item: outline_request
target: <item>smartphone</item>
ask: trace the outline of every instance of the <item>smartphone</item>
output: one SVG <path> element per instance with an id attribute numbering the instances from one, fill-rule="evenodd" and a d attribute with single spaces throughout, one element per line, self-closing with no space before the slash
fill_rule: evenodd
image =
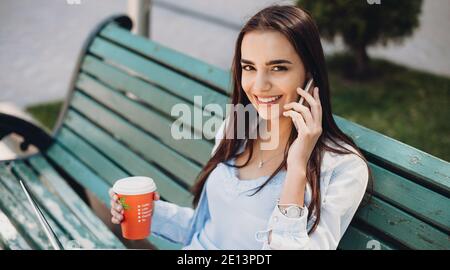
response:
<path id="1" fill-rule="evenodd" d="M 306 90 L 306 92 L 311 94 L 311 92 L 313 84 L 313 78 L 311 78 L 307 83 L 304 89 L 305 92 Z M 303 95 L 302 97 L 301 95 L 300 98 L 298 102 L 302 105 L 303 105 L 304 99 Z"/>

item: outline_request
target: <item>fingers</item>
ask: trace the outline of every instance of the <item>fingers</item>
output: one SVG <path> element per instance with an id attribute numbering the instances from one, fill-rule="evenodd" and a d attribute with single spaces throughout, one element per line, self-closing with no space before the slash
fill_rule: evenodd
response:
<path id="1" fill-rule="evenodd" d="M 121 222 L 121 220 L 116 219 L 118 218 L 112 217 L 111 220 L 112 223 L 115 224 L 120 224 Z"/>
<path id="2" fill-rule="evenodd" d="M 314 120 L 310 110 L 307 107 L 296 102 L 292 102 L 284 105 L 284 109 L 289 110 L 293 110 L 298 112 L 301 113 L 308 127 L 309 126 L 314 125 Z"/>
<path id="3" fill-rule="evenodd" d="M 121 204 L 114 201 L 111 201 L 111 212 L 113 212 L 119 214 L 123 214 L 124 209 L 123 208 Z"/>
<path id="4" fill-rule="evenodd" d="M 306 92 L 302 89 L 301 88 L 297 88 L 297 90 L 298 94 L 305 98 L 305 99 L 308 103 L 311 109 L 311 111 L 313 118 L 321 121 L 322 117 L 322 112 L 318 89 L 317 87 L 314 87 L 313 91 L 313 95 L 310 94 Z"/>
<path id="5" fill-rule="evenodd" d="M 121 204 L 120 204 L 118 196 L 114 192 L 111 188 L 109 191 L 109 195 L 111 199 L 110 201 L 111 209 L 111 216 L 112 214 L 111 222 L 114 224 L 119 224 L 122 222 L 123 218 L 123 214 L 124 210 Z"/>
<path id="6" fill-rule="evenodd" d="M 116 193 L 115 194 L 111 188 L 108 193 L 111 199 L 110 201 L 111 209 L 110 211 L 112 216 L 110 221 L 114 224 L 119 224 L 123 221 L 124 217 L 124 209 L 120 202 L 118 197 Z M 154 199 L 155 200 L 160 200 L 160 196 L 158 192 L 155 192 Z M 152 212 L 151 216 L 152 214 L 153 216 L 153 210 Z"/>
<path id="7" fill-rule="evenodd" d="M 291 117 L 292 120 L 297 129 L 298 133 L 302 132 L 306 132 L 309 130 L 302 115 L 299 113 L 295 111 L 291 110 L 283 112 L 283 114 L 284 116 Z"/>
<path id="8" fill-rule="evenodd" d="M 319 93 L 319 89 L 320 88 L 316 87 L 314 89 L 313 96 L 314 94 L 314 99 L 315 99 L 318 105 L 318 108 L 320 112 L 319 113 L 319 122 L 322 123 L 322 110 L 320 98 Z"/>
<path id="9" fill-rule="evenodd" d="M 112 214 L 111 222 L 115 224 L 119 224 L 121 223 L 123 219 L 123 215 L 115 210 L 114 208 L 111 208 L 111 216 Z"/>

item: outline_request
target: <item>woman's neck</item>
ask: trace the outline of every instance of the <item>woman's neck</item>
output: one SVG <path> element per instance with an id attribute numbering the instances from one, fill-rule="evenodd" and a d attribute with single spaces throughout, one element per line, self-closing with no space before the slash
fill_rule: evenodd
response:
<path id="1" fill-rule="evenodd" d="M 283 151 L 288 141 L 293 125 L 291 119 L 287 117 L 281 117 L 276 120 L 279 123 L 271 122 L 275 120 L 270 120 L 266 121 L 266 129 L 261 137 L 258 138 L 259 143 L 258 147 L 261 147 L 261 143 L 266 144 L 266 147 L 262 148 L 262 150 L 271 150 L 277 152 Z"/>

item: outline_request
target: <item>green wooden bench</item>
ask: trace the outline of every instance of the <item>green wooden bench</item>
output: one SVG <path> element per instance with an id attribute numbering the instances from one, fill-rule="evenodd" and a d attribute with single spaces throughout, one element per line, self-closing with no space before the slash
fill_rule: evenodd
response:
<path id="1" fill-rule="evenodd" d="M 185 206 L 191 206 L 192 195 L 187 191 L 210 156 L 213 145 L 211 140 L 175 140 L 171 135 L 171 125 L 175 119 L 171 114 L 172 105 L 183 103 L 194 109 L 194 96 L 202 96 L 203 104 L 216 103 L 224 107 L 229 98 L 229 72 L 207 64 L 130 33 L 131 23 L 127 17 L 121 16 L 106 20 L 90 36 L 81 52 L 64 107 L 52 136 L 48 136 L 37 128 L 23 121 L 4 115 L 0 119 L 0 137 L 15 132 L 25 137 L 25 144 L 35 144 L 40 150 L 39 154 L 16 160 L 0 162 L 0 245 L 4 248 L 49 248 L 48 244 L 18 187 L 17 178 L 22 178 L 31 186 L 62 241 L 76 240 L 84 247 L 107 248 L 123 248 L 122 244 L 106 227 L 82 199 L 83 194 L 72 188 L 80 186 L 95 194 L 97 198 L 107 206 L 109 205 L 108 190 L 116 179 L 131 175 L 148 175 L 154 179 L 163 199 Z M 335 116 L 339 126 L 354 139 L 369 160 L 375 178 L 371 204 L 360 208 L 340 244 L 341 249 L 450 249 L 449 231 L 450 227 L 450 163 L 339 117 Z M 152 244 L 163 249 L 181 248 L 162 239 L 150 237 Z M 223 114 L 204 118 L 216 117 L 223 119 Z"/>

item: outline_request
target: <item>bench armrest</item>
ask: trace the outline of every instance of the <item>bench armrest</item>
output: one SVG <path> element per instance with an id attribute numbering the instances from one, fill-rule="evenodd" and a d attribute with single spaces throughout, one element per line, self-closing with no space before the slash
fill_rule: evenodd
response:
<path id="1" fill-rule="evenodd" d="M 44 151 L 51 145 L 53 141 L 52 137 L 39 127 L 25 120 L 9 114 L 0 113 L 0 141 L 6 136 L 10 134 L 15 133 L 23 137 L 24 141 L 20 145 L 21 151 L 26 151 L 29 145 L 33 145 L 37 147 L 40 151 Z"/>

